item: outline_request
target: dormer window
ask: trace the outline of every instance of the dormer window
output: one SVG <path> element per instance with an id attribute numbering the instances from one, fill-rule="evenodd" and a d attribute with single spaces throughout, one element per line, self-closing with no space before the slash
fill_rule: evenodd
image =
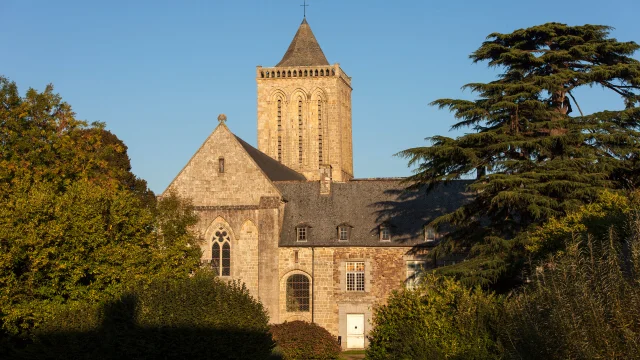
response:
<path id="1" fill-rule="evenodd" d="M 425 242 L 432 242 L 436 240 L 437 236 L 437 234 L 434 228 L 430 226 L 425 225 L 424 228 L 424 238 Z"/>
<path id="2" fill-rule="evenodd" d="M 308 228 L 305 226 L 301 226 L 296 228 L 297 240 L 299 242 L 306 242 L 308 238 Z"/>
<path id="3" fill-rule="evenodd" d="M 349 238 L 348 233 L 348 229 L 346 226 L 342 226 L 340 227 L 339 228 L 339 240 L 343 241 L 347 241 Z"/>
<path id="4" fill-rule="evenodd" d="M 391 232 L 389 227 L 385 225 L 381 225 L 379 229 L 380 241 L 391 241 Z"/>
<path id="5" fill-rule="evenodd" d="M 345 223 L 346 224 L 340 224 L 337 228 L 337 233 L 339 242 L 340 241 L 347 241 L 350 239 L 350 235 L 352 226 L 349 225 Z"/>
<path id="6" fill-rule="evenodd" d="M 225 161 L 223 157 L 220 157 L 218 160 L 219 169 L 219 173 L 224 173 L 225 169 Z"/>

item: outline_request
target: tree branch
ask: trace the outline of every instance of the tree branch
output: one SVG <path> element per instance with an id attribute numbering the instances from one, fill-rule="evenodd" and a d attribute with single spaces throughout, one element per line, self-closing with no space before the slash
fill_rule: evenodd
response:
<path id="1" fill-rule="evenodd" d="M 567 91 L 567 92 L 573 101 L 576 105 L 582 117 L 584 116 L 584 115 L 580 107 L 575 98 L 570 91 Z"/>

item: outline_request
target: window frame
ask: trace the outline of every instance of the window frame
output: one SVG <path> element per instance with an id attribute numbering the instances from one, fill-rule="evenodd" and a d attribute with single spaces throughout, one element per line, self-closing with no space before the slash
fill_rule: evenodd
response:
<path id="1" fill-rule="evenodd" d="M 309 230 L 308 232 L 309 227 L 307 226 L 297 226 L 296 229 L 296 241 L 299 242 L 307 242 L 308 240 L 308 236 Z"/>
<path id="2" fill-rule="evenodd" d="M 415 276 L 418 271 L 422 271 L 426 270 L 426 260 L 406 260 L 406 276 L 405 285 L 408 290 L 414 290 L 420 278 Z M 411 265 L 415 265 L 420 264 L 419 270 L 415 267 L 411 268 Z"/>
<path id="3" fill-rule="evenodd" d="M 432 226 L 424 225 L 423 229 L 424 235 L 424 241 L 427 242 L 435 242 L 438 238 L 438 234 L 436 230 Z M 429 238 L 428 235 L 430 230 L 431 231 L 433 232 L 433 238 Z"/>
<path id="4" fill-rule="evenodd" d="M 225 173 L 225 161 L 224 157 L 219 157 L 218 160 L 218 173 L 221 174 Z"/>
<path id="5" fill-rule="evenodd" d="M 365 284 L 366 280 L 365 273 L 365 261 L 350 261 L 345 263 L 345 275 L 346 285 L 345 290 L 348 292 L 365 292 L 366 288 Z"/>
<path id="6" fill-rule="evenodd" d="M 296 273 L 288 276 L 285 283 L 285 308 L 287 312 L 310 312 L 311 306 L 311 279 L 306 274 Z M 305 281 L 294 281 L 297 279 L 302 279 Z M 307 287 L 300 287 L 295 285 L 301 285 Z"/>
<path id="7" fill-rule="evenodd" d="M 337 230 L 338 241 L 344 242 L 350 240 L 351 230 L 352 226 L 345 224 L 340 224 L 342 225 L 338 225 Z M 345 235 L 343 239 L 343 234 Z"/>
<path id="8" fill-rule="evenodd" d="M 219 226 L 212 238 L 211 249 L 211 256 L 210 265 L 216 275 L 220 277 L 230 277 L 232 268 L 231 259 L 232 259 L 231 252 L 231 238 L 230 231 L 223 226 Z"/>
<path id="9" fill-rule="evenodd" d="M 383 242 L 390 242 L 392 237 L 390 227 L 387 225 L 380 225 L 379 228 L 379 240 Z M 385 232 L 387 236 L 385 237 Z"/>

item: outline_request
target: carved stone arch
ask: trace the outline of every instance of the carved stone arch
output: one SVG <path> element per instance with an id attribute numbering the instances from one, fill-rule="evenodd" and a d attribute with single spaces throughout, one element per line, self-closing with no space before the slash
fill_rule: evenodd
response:
<path id="1" fill-rule="evenodd" d="M 275 89 L 270 93 L 269 98 L 272 102 L 276 102 L 278 99 L 279 97 L 284 103 L 287 99 L 287 97 L 285 93 L 282 89 Z"/>
<path id="2" fill-rule="evenodd" d="M 291 94 L 289 98 L 291 102 L 293 102 L 297 101 L 297 97 L 299 96 L 302 97 L 303 102 L 304 101 L 308 101 L 310 97 L 309 98 L 309 93 L 302 88 L 296 88 Z"/>
<path id="3" fill-rule="evenodd" d="M 324 89 L 317 87 L 319 88 L 315 88 L 311 93 L 311 97 L 309 98 L 313 101 L 314 100 L 321 100 L 326 101 L 327 99 L 327 95 Z"/>

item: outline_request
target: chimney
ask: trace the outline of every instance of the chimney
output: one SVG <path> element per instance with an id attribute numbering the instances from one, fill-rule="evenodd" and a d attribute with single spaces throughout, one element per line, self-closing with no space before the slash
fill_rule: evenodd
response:
<path id="1" fill-rule="evenodd" d="M 320 175 L 320 195 L 326 195 L 330 194 L 331 190 L 332 174 L 332 169 L 331 165 L 326 164 L 322 164 L 319 169 Z"/>

